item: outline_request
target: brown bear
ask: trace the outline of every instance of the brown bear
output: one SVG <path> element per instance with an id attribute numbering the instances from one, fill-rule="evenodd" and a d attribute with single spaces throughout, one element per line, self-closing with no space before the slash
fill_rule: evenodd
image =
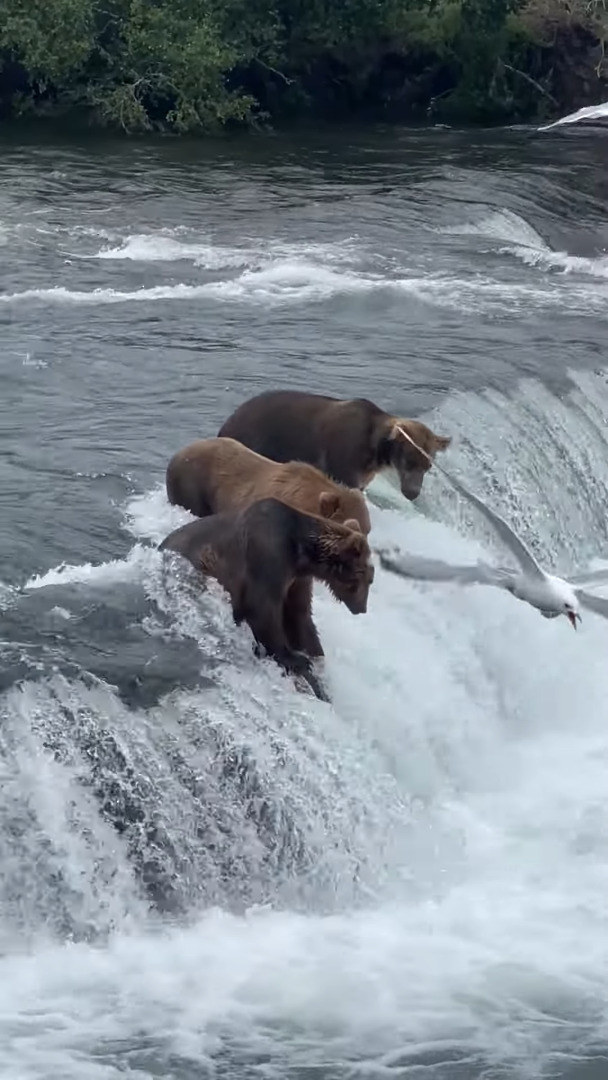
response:
<path id="1" fill-rule="evenodd" d="M 235 623 L 247 622 L 257 643 L 287 671 L 304 677 L 319 698 L 329 700 L 312 668 L 311 658 L 322 657 L 324 653 L 312 616 L 313 579 L 325 583 L 335 598 L 346 605 L 353 614 L 365 613 L 374 572 L 367 538 L 354 528 L 356 521 L 342 524 L 304 513 L 275 498 L 264 498 L 239 511 L 221 513 L 188 523 L 174 531 L 160 544 L 160 549 L 175 551 L 190 561 L 197 570 L 218 580 L 230 595 Z"/>
<path id="2" fill-rule="evenodd" d="M 367 503 L 361 491 L 336 483 L 310 464 L 294 461 L 279 464 L 249 449 L 234 439 L 218 437 L 196 441 L 176 453 L 169 463 L 166 473 L 166 489 L 170 503 L 181 506 L 200 517 L 224 511 L 240 509 L 263 497 L 274 497 L 305 512 L 340 522 L 350 519 L 358 522 L 360 531 L 367 535 L 371 527 Z"/>
<path id="3" fill-rule="evenodd" d="M 437 452 L 448 448 L 452 437 L 438 435 L 420 421 L 396 417 L 384 411 L 367 399 L 346 400 L 294 390 L 264 392 L 242 403 L 220 428 L 219 436 L 237 439 L 252 450 L 277 462 L 302 461 L 315 466 L 340 483 L 363 490 L 380 471 L 392 467 L 398 472 L 402 494 L 409 500 L 415 500 L 420 493 L 425 476 Z M 428 457 L 420 453 L 398 430 L 401 426 Z"/>

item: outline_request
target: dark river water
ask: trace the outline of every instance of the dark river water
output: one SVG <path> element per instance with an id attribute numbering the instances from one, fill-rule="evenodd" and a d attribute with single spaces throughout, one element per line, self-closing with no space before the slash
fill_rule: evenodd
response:
<path id="1" fill-rule="evenodd" d="M 188 515 L 167 505 L 163 474 L 171 453 L 194 438 L 213 435 L 238 402 L 267 387 L 291 387 L 365 397 L 454 437 L 445 462 L 510 519 L 541 558 L 562 572 L 608 561 L 608 139 L 595 132 L 349 130 L 209 143 L 0 141 L 0 1076 L 9 1080 L 541 1080 L 602 1080 L 608 1073 L 607 625 L 588 613 L 577 634 L 495 590 L 409 584 L 377 570 L 368 615 L 356 620 L 320 589 L 314 600 L 333 705 L 299 694 L 271 663 L 254 659 L 248 628 L 235 629 L 221 589 L 200 593 L 189 573 L 164 566 L 155 545 Z M 416 506 L 405 505 L 389 476 L 370 488 L 374 539 L 452 560 L 502 556 L 494 539 L 434 473 Z"/>

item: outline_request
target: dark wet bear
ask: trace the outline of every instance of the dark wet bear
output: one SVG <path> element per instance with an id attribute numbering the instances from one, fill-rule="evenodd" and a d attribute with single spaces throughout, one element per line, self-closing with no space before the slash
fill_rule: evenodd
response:
<path id="1" fill-rule="evenodd" d="M 311 658 L 324 656 L 324 652 L 312 616 L 313 580 L 323 581 L 337 600 L 345 604 L 353 614 L 365 613 L 374 573 L 367 538 L 353 527 L 356 522 L 342 524 L 301 512 L 274 498 L 260 500 L 238 512 L 220 513 L 191 522 L 172 532 L 160 545 L 160 549 L 178 552 L 202 573 L 216 578 L 229 594 L 236 624 L 247 622 L 258 644 L 287 671 L 304 676 L 318 697 L 328 700 L 312 670 Z"/>
<path id="2" fill-rule="evenodd" d="M 438 435 L 422 422 L 390 415 L 367 399 L 342 400 L 332 397 L 297 391 L 265 391 L 241 404 L 220 428 L 219 436 L 236 439 L 254 451 L 277 462 L 303 461 L 315 466 L 340 483 L 363 490 L 380 471 L 393 467 L 399 475 L 401 491 L 408 500 L 415 500 L 420 493 L 425 476 L 437 452 L 446 450 L 452 437 Z M 425 454 L 420 454 L 400 430 L 404 429 Z"/>
<path id="3" fill-rule="evenodd" d="M 278 463 L 256 453 L 234 439 L 217 437 L 195 441 L 176 453 L 169 462 L 166 473 L 166 488 L 169 501 L 201 517 L 220 512 L 242 509 L 254 502 L 267 497 L 277 498 L 302 511 L 340 522 L 350 519 L 356 520 L 362 533 L 369 533 L 371 525 L 366 499 L 360 490 L 337 483 L 310 464 L 294 461 Z"/>

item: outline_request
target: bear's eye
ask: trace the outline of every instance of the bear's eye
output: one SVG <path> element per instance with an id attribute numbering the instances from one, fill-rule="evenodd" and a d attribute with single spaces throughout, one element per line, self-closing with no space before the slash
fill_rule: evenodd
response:
<path id="1" fill-rule="evenodd" d="M 354 573 L 351 565 L 343 562 L 338 562 L 335 567 L 336 572 L 337 576 L 344 580 L 354 577 Z"/>
<path id="2" fill-rule="evenodd" d="M 337 575 L 342 587 L 348 591 L 357 592 L 361 584 L 361 575 L 353 571 L 352 568 L 343 567 L 342 572 Z"/>

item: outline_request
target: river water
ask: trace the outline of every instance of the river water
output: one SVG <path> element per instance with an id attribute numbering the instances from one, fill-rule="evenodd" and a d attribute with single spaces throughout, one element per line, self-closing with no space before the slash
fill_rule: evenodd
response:
<path id="1" fill-rule="evenodd" d="M 254 660 L 248 630 L 235 628 L 219 588 L 200 596 L 187 572 L 165 571 L 155 545 L 188 515 L 167 506 L 163 473 L 171 453 L 195 437 L 213 435 L 238 402 L 271 385 L 364 396 L 454 436 L 444 461 L 512 520 L 541 558 L 564 573 L 608 560 L 608 219 L 607 140 L 587 133 L 405 131 L 394 128 L 214 143 L 2 141 L 0 223 L 0 1076 L 9 1080 L 377 1080 L 600 1080 L 608 1068 L 608 727 L 608 625 L 589 613 L 577 633 L 494 590 L 408 584 L 377 571 L 368 615 L 355 619 L 320 589 L 315 601 L 333 707 L 296 692 L 272 664 Z M 415 507 L 403 503 L 389 477 L 372 485 L 373 538 L 452 560 L 501 555 L 492 536 L 434 473 Z"/>

